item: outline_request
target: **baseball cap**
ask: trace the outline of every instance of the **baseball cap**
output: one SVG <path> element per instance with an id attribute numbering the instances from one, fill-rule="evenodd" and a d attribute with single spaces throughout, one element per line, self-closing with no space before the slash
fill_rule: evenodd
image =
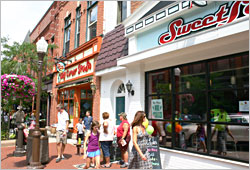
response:
<path id="1" fill-rule="evenodd" d="M 120 112 L 122 113 L 118 114 L 118 116 L 122 116 L 124 119 L 128 119 L 126 118 L 127 116 L 128 115 L 124 112 Z"/>

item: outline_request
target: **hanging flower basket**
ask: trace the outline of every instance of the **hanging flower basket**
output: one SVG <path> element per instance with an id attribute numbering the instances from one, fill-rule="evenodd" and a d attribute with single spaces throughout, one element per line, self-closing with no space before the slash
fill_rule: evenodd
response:
<path id="1" fill-rule="evenodd" d="M 35 94 L 35 84 L 32 80 L 32 79 L 26 76 L 22 75 L 11 75 L 5 74 L 1 76 L 1 93 L 2 97 L 4 100 L 8 100 L 11 98 L 23 98 L 25 102 L 26 101 L 32 101 L 32 98 Z"/>

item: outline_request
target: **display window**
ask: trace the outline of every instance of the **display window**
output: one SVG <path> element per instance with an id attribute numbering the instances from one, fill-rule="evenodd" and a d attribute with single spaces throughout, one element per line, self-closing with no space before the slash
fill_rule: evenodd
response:
<path id="1" fill-rule="evenodd" d="M 149 121 L 155 129 L 153 135 L 160 137 L 160 146 L 165 147 L 219 157 L 245 162 L 249 162 L 249 64 L 249 55 L 247 51 L 244 53 L 236 54 L 193 63 L 186 64 L 163 69 L 146 72 L 146 90 L 145 109 L 148 114 Z"/>

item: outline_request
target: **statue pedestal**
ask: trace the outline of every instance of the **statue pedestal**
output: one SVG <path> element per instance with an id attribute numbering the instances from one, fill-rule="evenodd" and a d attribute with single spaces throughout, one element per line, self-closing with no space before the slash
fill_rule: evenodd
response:
<path id="1" fill-rule="evenodd" d="M 24 139 L 23 131 L 24 127 L 20 124 L 18 126 L 18 135 L 16 143 L 17 143 L 17 146 L 14 152 L 13 153 L 15 157 L 19 157 L 27 155 L 26 154 L 26 152 L 23 147 L 23 137 Z"/>

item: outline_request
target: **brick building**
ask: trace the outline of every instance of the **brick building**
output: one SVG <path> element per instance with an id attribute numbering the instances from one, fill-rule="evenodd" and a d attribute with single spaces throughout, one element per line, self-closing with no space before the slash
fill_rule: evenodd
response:
<path id="1" fill-rule="evenodd" d="M 116 26 L 120 24 L 144 2 L 117 1 L 113 2 L 107 1 L 54 1 L 50 7 L 36 26 L 30 35 L 31 42 L 36 43 L 43 35 L 49 44 L 54 44 L 58 47 L 48 52 L 52 60 L 51 61 L 61 66 L 64 71 L 59 71 L 55 65 L 53 70 L 48 70 L 47 74 L 52 76 L 51 83 L 46 86 L 43 90 L 47 91 L 49 95 L 46 105 L 47 107 L 47 125 L 51 125 L 57 122 L 56 105 L 61 102 L 70 116 L 70 127 L 72 128 L 78 121 L 78 117 L 84 117 L 87 110 L 91 110 L 94 120 L 100 120 L 100 78 L 95 76 L 95 67 L 97 57 L 101 48 L 102 38 L 105 34 L 113 30 Z M 95 88 L 92 91 L 91 86 Z"/>

